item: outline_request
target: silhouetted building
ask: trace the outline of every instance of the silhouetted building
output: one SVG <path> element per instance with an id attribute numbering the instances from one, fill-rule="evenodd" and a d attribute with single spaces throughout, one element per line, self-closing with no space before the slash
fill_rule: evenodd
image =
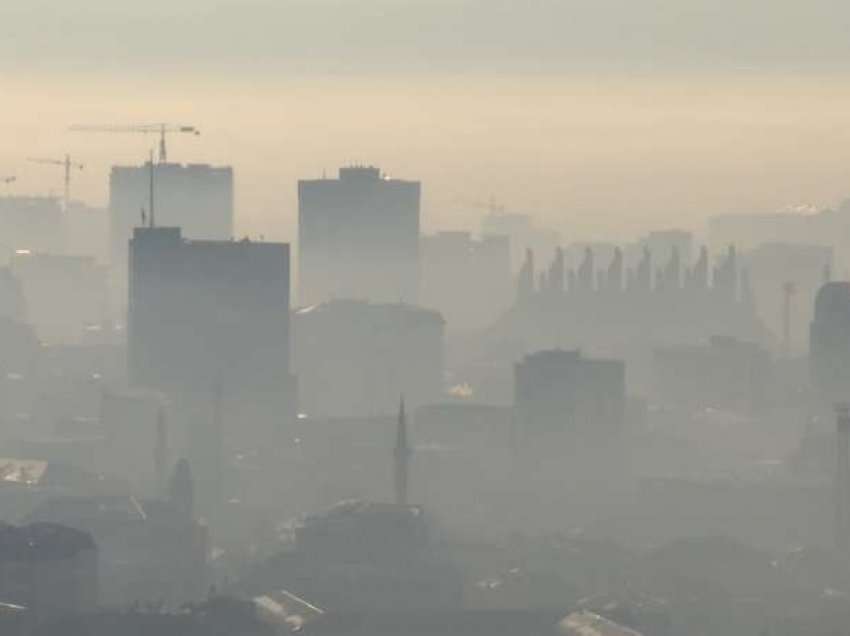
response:
<path id="1" fill-rule="evenodd" d="M 232 167 L 218 167 L 202 164 L 157 163 L 154 167 L 153 191 L 155 224 L 167 227 L 179 227 L 183 236 L 189 239 L 218 240 L 224 241 L 233 238 L 234 223 L 233 172 Z M 149 222 L 151 183 L 150 164 L 139 166 L 113 166 L 110 176 L 110 196 L 109 200 L 111 265 L 116 299 L 123 303 L 122 296 L 126 283 L 128 244 L 133 235 L 133 231 L 140 223 L 143 209 Z"/>
<path id="2" fill-rule="evenodd" d="M 773 396 L 773 367 L 770 354 L 756 344 L 739 341 L 734 338 L 714 336 L 706 346 L 690 346 L 682 345 L 657 348 L 654 352 L 653 360 L 656 396 L 663 404 L 699 408 L 707 407 L 739 411 L 749 413 L 767 406 Z"/>
<path id="3" fill-rule="evenodd" d="M 692 266 L 685 262 L 673 251 L 668 259 L 654 265 L 652 252 L 644 248 L 626 259 L 626 250 L 608 247 L 604 250 L 611 259 L 598 262 L 595 248 L 586 245 L 580 255 L 573 249 L 571 259 L 557 253 L 550 266 L 537 269 L 533 253 L 529 253 L 517 279 L 516 303 L 486 334 L 490 357 L 501 356 L 505 368 L 523 352 L 559 347 L 567 349 L 583 347 L 610 358 L 625 360 L 629 367 L 630 387 L 640 394 L 651 390 L 651 350 L 659 346 L 685 344 L 704 341 L 717 334 L 762 344 L 770 339 L 757 315 L 748 272 L 740 264 L 735 250 L 730 248 L 712 268 L 705 248 Z"/>
<path id="4" fill-rule="evenodd" d="M 301 305 L 313 304 L 336 298 L 354 298 L 379 302 L 416 302 L 419 289 L 419 208 L 421 187 L 418 181 L 402 181 L 384 176 L 378 168 L 355 166 L 339 169 L 339 179 L 321 179 L 298 182 L 298 235 L 299 277 L 298 296 Z"/>
<path id="5" fill-rule="evenodd" d="M 647 249 L 665 262 L 675 254 L 682 263 L 690 263 L 692 259 L 693 243 L 693 234 L 687 231 L 674 229 L 651 231 L 638 242 L 639 246 Z"/>
<path id="6" fill-rule="evenodd" d="M 2 241 L 0 248 L 10 254 L 15 250 L 28 250 L 36 252 L 63 253 L 65 245 L 65 227 L 60 199 L 53 197 L 38 197 L 9 196 L 0 198 L 0 234 Z"/>
<path id="7" fill-rule="evenodd" d="M 107 269 L 102 265 L 98 265 L 94 257 L 36 253 L 29 250 L 17 250 L 11 261 L 12 272 L 20 283 L 27 304 L 29 322 L 34 326 L 41 340 L 51 343 L 79 343 L 84 337 L 88 326 L 101 324 L 105 318 L 108 304 Z"/>
<path id="8" fill-rule="evenodd" d="M 624 423 L 626 394 L 625 377 L 625 364 L 621 361 L 583 358 L 579 351 L 568 351 L 556 349 L 536 352 L 527 356 L 514 366 L 515 388 L 515 404 L 517 424 L 522 435 L 529 436 L 548 433 L 568 433 L 590 439 L 611 437 L 621 431 Z"/>
<path id="9" fill-rule="evenodd" d="M 810 328 L 810 360 L 813 383 L 824 401 L 830 404 L 847 400 L 850 393 L 850 282 L 831 282 L 822 286 L 816 297 L 814 315 Z"/>
<path id="10" fill-rule="evenodd" d="M 294 317 L 295 366 L 299 381 L 301 411 L 313 417 L 378 415 L 395 412 L 399 395 L 405 395 L 407 404 L 413 408 L 422 404 L 436 401 L 441 394 L 443 378 L 443 344 L 444 322 L 440 314 L 414 306 L 397 304 L 375 304 L 359 301 L 339 300 L 297 310 Z"/>
<path id="11" fill-rule="evenodd" d="M 422 260 L 421 305 L 440 311 L 451 329 L 465 329 L 489 326 L 499 314 L 510 306 L 512 291 L 512 275 L 509 237 L 498 235 L 486 235 L 477 240 L 468 232 L 440 232 L 434 235 L 423 237 L 421 243 Z"/>
<path id="12" fill-rule="evenodd" d="M 211 507 L 220 503 L 223 492 L 223 454 L 274 448 L 275 439 L 296 414 L 296 381 L 290 373 L 289 317 L 289 245 L 280 243 L 260 243 L 248 241 L 191 241 L 183 238 L 178 228 L 136 228 L 132 242 L 128 323 L 128 366 L 130 383 L 137 388 L 154 388 L 173 398 L 176 429 L 183 434 L 188 454 L 201 484 L 199 500 L 207 515 L 214 512 Z"/>
<path id="13" fill-rule="evenodd" d="M 551 258 L 560 242 L 559 234 L 552 229 L 536 227 L 530 215 L 493 211 L 482 219 L 481 232 L 482 236 L 509 236 L 512 272 L 520 267 L 527 250 L 532 250 L 542 261 L 547 261 Z"/>
<path id="14" fill-rule="evenodd" d="M 68 614 L 93 611 L 98 603 L 98 554 L 91 535 L 83 531 L 51 523 L 34 523 L 24 526 L 0 525 L 0 602 L 24 606 L 38 621 Z"/>
<path id="15" fill-rule="evenodd" d="M 209 392 L 217 381 L 231 391 L 282 392 L 289 384 L 289 245 L 243 241 L 192 241 L 184 239 L 179 228 L 136 228 L 132 242 L 128 326 L 128 348 L 130 379 L 134 385 L 162 390 L 171 393 L 189 390 Z"/>
<path id="16" fill-rule="evenodd" d="M 419 443 L 441 448 L 474 450 L 510 447 L 514 440 L 514 413 L 511 407 L 461 401 L 456 403 L 440 403 L 423 405 L 415 411 L 414 428 L 416 438 Z"/>
<path id="17" fill-rule="evenodd" d="M 141 500 L 131 496 L 55 496 L 43 501 L 26 517 L 29 522 L 60 524 L 90 534 L 98 546 L 98 576 L 100 583 L 100 601 L 102 605 L 125 607 L 132 603 L 164 603 L 176 606 L 182 603 L 200 600 L 207 592 L 207 572 L 208 534 L 206 526 L 187 515 L 182 503 L 169 500 Z"/>
<path id="18" fill-rule="evenodd" d="M 254 568 L 239 586 L 242 592 L 255 595 L 278 589 L 285 589 L 331 612 L 350 611 L 376 612 L 381 611 L 404 612 L 460 608 L 462 601 L 461 580 L 457 571 L 440 553 L 431 536 L 431 530 L 422 507 L 348 500 L 323 513 L 306 517 L 295 532 L 295 549 L 281 554 Z"/>

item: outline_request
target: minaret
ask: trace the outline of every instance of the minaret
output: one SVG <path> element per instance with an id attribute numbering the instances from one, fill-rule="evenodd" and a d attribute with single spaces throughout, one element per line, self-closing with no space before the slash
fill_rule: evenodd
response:
<path id="1" fill-rule="evenodd" d="M 161 496 L 164 494 L 167 481 L 168 459 L 168 437 L 167 426 L 164 407 L 160 405 L 157 411 L 156 434 L 154 452 L 154 463 L 157 495 Z"/>
<path id="2" fill-rule="evenodd" d="M 839 553 L 846 555 L 850 544 L 850 404 L 837 404 L 836 409 L 837 443 L 837 461 L 834 492 L 835 500 L 835 545 Z"/>
<path id="3" fill-rule="evenodd" d="M 404 506 L 408 505 L 408 486 L 410 457 L 412 452 L 408 445 L 406 416 L 405 411 L 404 399 L 402 397 L 400 404 L 397 427 L 396 444 L 394 450 L 394 476 L 395 502 L 397 505 Z"/>

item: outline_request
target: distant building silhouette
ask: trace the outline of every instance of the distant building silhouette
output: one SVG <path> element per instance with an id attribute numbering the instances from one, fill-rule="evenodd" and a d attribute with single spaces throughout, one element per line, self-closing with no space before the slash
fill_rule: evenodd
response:
<path id="1" fill-rule="evenodd" d="M 344 501 L 320 514 L 308 515 L 296 529 L 294 550 L 284 552 L 253 568 L 239 585 L 239 592 L 254 595 L 284 589 L 302 598 L 313 599 L 329 612 L 414 612 L 459 609 L 462 603 L 462 585 L 460 575 L 435 544 L 425 511 L 421 507 L 361 501 Z"/>
<path id="2" fill-rule="evenodd" d="M 154 167 L 154 203 L 156 224 L 167 227 L 180 227 L 183 236 L 189 239 L 226 240 L 233 238 L 234 224 L 233 169 L 229 167 L 217 167 L 201 164 L 156 163 Z M 128 242 L 133 236 L 133 229 L 139 225 L 141 210 L 145 209 L 146 221 L 150 221 L 150 164 L 138 166 L 113 166 L 110 176 L 110 192 L 109 197 L 111 265 L 116 298 L 122 305 L 126 285 L 127 251 Z"/>
<path id="3" fill-rule="evenodd" d="M 194 517 L 194 484 L 189 463 L 185 458 L 181 458 L 177 463 L 169 483 L 169 495 L 168 499 L 172 506 L 181 514 L 190 519 Z"/>
<path id="4" fill-rule="evenodd" d="M 63 253 L 65 246 L 65 227 L 61 199 L 53 197 L 7 196 L 0 198 L 0 236 L 2 236 L 3 249 L 9 252 L 16 250 L 26 250 L 43 253 Z"/>
<path id="5" fill-rule="evenodd" d="M 422 305 L 440 311 L 452 329 L 482 328 L 489 325 L 510 306 L 512 295 L 512 275 L 509 237 L 501 235 L 487 235 L 474 239 L 469 232 L 451 231 L 423 237 L 421 242 L 422 274 L 420 298 Z"/>
<path id="6" fill-rule="evenodd" d="M 538 351 L 526 357 L 514 367 L 516 420 L 522 436 L 531 436 L 549 433 L 565 433 L 591 439 L 606 439 L 622 431 L 625 415 L 626 387 L 625 382 L 625 364 L 621 361 L 583 358 L 579 351 L 556 350 Z"/>
<path id="7" fill-rule="evenodd" d="M 382 174 L 378 168 L 354 166 L 339 169 L 339 179 L 304 180 L 299 182 L 299 305 L 309 305 L 337 298 L 352 298 L 382 302 L 417 302 L 419 281 L 420 183 L 391 179 Z"/>
<path id="8" fill-rule="evenodd" d="M 814 315 L 810 328 L 810 360 L 813 383 L 824 401 L 829 404 L 846 401 L 850 395 L 850 282 L 831 282 L 822 286 L 818 292 L 815 301 Z"/>
<path id="9" fill-rule="evenodd" d="M 98 552 L 91 535 L 84 531 L 52 523 L 33 523 L 23 526 L 14 526 L 0 523 L 0 597 L 3 603 L 11 603 L 27 608 L 35 620 L 44 621 L 69 614 L 94 611 L 98 604 Z"/>
<path id="10" fill-rule="evenodd" d="M 444 363 L 443 352 L 444 322 L 439 313 L 411 305 L 370 303 L 346 300 L 337 300 L 296 311 L 294 315 L 294 357 L 299 386 L 301 411 L 312 417 L 347 417 L 396 413 L 399 395 L 404 394 L 409 408 L 438 400 L 442 390 Z"/>
<path id="11" fill-rule="evenodd" d="M 699 408 L 709 407 L 751 413 L 770 404 L 774 387 L 772 374 L 773 368 L 771 356 L 764 349 L 753 343 L 739 341 L 735 338 L 714 336 L 707 345 L 674 345 L 656 348 L 653 355 L 653 362 L 656 398 L 663 404 Z"/>
<path id="12" fill-rule="evenodd" d="M 200 600 L 206 592 L 208 539 L 206 526 L 187 514 L 188 508 L 183 489 L 185 485 L 182 476 L 177 501 L 155 499 L 143 500 L 130 496 L 56 496 L 45 499 L 27 516 L 27 522 L 59 524 L 90 534 L 98 548 L 97 564 L 101 606 L 126 607 L 132 603 L 166 603 L 175 606 L 187 602 Z"/>
<path id="13" fill-rule="evenodd" d="M 134 385 L 160 389 L 167 392 L 198 391 L 206 394 L 218 381 L 232 391 L 283 391 L 289 381 L 289 248 L 288 244 L 241 241 L 190 241 L 183 238 L 180 228 L 136 228 L 130 245 L 131 259 L 128 328 L 128 351 L 130 378 Z"/>
<path id="14" fill-rule="evenodd" d="M 559 234 L 553 230 L 536 226 L 531 216 L 526 214 L 512 213 L 507 213 L 497 207 L 484 217 L 481 224 L 481 236 L 508 236 L 510 245 L 512 271 L 516 271 L 521 266 L 527 250 L 532 250 L 542 261 L 548 261 L 554 254 L 556 249 L 560 242 Z"/>
<path id="15" fill-rule="evenodd" d="M 750 274 L 757 311 L 762 320 L 782 344 L 782 350 L 790 355 L 797 355 L 806 351 L 808 343 L 808 327 L 813 317 L 814 302 L 817 292 L 825 282 L 829 282 L 833 260 L 833 249 L 827 246 L 798 243 L 764 243 L 742 255 Z M 786 308 L 784 291 L 789 283 L 793 290 Z M 785 331 L 788 327 L 788 343 L 785 342 Z M 787 316 L 788 324 L 784 324 Z"/>
<path id="16" fill-rule="evenodd" d="M 190 241 L 183 238 L 178 228 L 136 228 L 130 247 L 130 279 L 128 321 L 128 369 L 131 386 L 158 390 L 172 398 L 176 421 L 187 444 L 187 453 L 199 478 L 199 501 L 207 515 L 215 512 L 208 507 L 219 502 L 224 487 L 221 483 L 222 447 L 225 453 L 264 450 L 271 452 L 284 428 L 294 420 L 297 410 L 297 386 L 290 372 L 289 315 L 289 245 L 243 241 Z M 220 397 L 214 398 L 213 387 L 221 387 Z M 227 421 L 222 421 L 222 409 L 227 411 Z"/>
<path id="17" fill-rule="evenodd" d="M 736 251 L 730 247 L 712 269 L 706 249 L 691 266 L 683 261 L 674 249 L 668 258 L 654 265 L 654 255 L 646 248 L 619 249 L 615 244 L 603 248 L 586 245 L 555 256 L 550 265 L 538 268 L 531 251 L 517 277 L 517 288 L 514 306 L 490 329 L 483 344 L 489 347 L 489 356 L 507 362 L 526 352 L 557 347 L 568 349 L 581 348 L 626 361 L 630 370 L 630 383 L 639 393 L 650 390 L 652 349 L 659 346 L 704 342 L 717 334 L 763 345 L 771 339 L 756 313 L 752 287 L 746 268 L 741 266 Z M 470 380 L 474 384 L 481 381 L 477 375 Z M 605 252 L 601 263 L 596 252 Z"/>
<path id="18" fill-rule="evenodd" d="M 88 328 L 101 323 L 106 318 L 108 305 L 108 273 L 105 266 L 97 263 L 94 257 L 34 252 L 30 250 L 20 250 L 12 256 L 10 263 L 11 270 L 20 283 L 27 304 L 29 321 L 34 327 L 42 341 L 49 343 L 78 343 L 82 341 Z"/>

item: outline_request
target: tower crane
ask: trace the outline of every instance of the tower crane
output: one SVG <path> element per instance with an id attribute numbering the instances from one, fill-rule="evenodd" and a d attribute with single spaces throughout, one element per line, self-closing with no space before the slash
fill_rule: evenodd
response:
<path id="1" fill-rule="evenodd" d="M 42 158 L 27 158 L 30 162 L 42 164 L 64 166 L 64 189 L 63 206 L 66 213 L 69 209 L 70 205 L 70 192 L 71 170 L 83 170 L 85 166 L 81 163 L 72 162 L 70 155 L 66 154 L 64 159 Z"/>
<path id="2" fill-rule="evenodd" d="M 70 127 L 70 131 L 93 132 L 126 133 L 159 134 L 159 163 L 167 163 L 166 135 L 169 133 L 176 133 L 189 134 L 197 136 L 201 133 L 196 127 L 187 125 L 179 125 L 164 123 L 156 123 L 152 124 L 146 124 L 123 126 L 77 125 Z"/>

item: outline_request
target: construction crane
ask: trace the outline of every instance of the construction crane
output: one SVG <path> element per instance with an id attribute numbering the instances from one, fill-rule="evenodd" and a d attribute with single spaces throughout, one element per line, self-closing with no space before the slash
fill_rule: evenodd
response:
<path id="1" fill-rule="evenodd" d="M 126 133 L 159 134 L 159 163 L 167 163 L 166 134 L 173 133 L 191 134 L 196 136 L 200 135 L 200 131 L 194 126 L 169 124 L 165 123 L 156 123 L 154 124 L 147 124 L 123 126 L 99 126 L 77 125 L 70 127 L 70 131 L 93 132 Z"/>
<path id="2" fill-rule="evenodd" d="M 66 154 L 64 159 L 40 158 L 28 158 L 28 161 L 35 163 L 51 165 L 56 165 L 64 167 L 64 189 L 63 206 L 66 213 L 70 209 L 70 191 L 71 175 L 72 169 L 82 171 L 85 166 L 81 163 L 72 162 L 70 155 Z"/>

